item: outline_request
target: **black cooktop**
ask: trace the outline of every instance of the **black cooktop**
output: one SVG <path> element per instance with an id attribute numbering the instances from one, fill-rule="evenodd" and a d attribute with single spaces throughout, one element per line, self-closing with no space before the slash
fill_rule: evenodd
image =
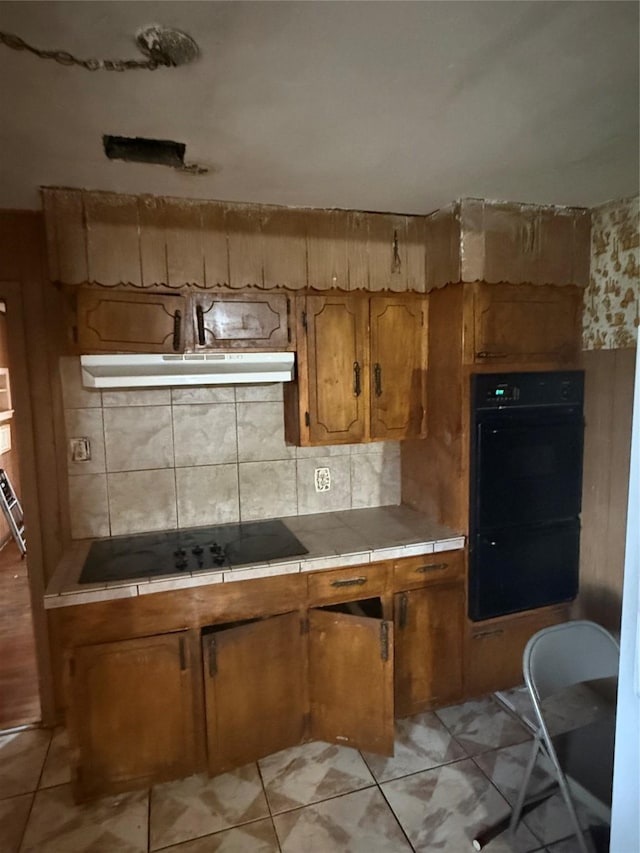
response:
<path id="1" fill-rule="evenodd" d="M 270 520 L 185 529 L 168 532 L 142 534 L 99 540 L 92 543 L 79 579 L 80 583 L 108 582 L 127 579 L 234 567 L 243 564 L 263 562 L 306 554 L 307 550 L 281 521 Z"/>

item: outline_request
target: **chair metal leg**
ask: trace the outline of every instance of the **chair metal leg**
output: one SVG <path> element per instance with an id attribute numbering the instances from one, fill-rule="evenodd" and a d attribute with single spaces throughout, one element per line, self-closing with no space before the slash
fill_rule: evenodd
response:
<path id="1" fill-rule="evenodd" d="M 509 826 L 510 832 L 514 833 L 516 830 L 520 821 L 530 779 L 541 745 L 538 734 L 534 739 L 527 765 L 516 803 L 513 809 Z"/>
<path id="2" fill-rule="evenodd" d="M 583 830 L 579 822 L 570 789 L 564 773 L 561 768 L 554 749 L 549 749 L 545 742 L 545 750 L 554 767 L 562 795 L 569 812 L 578 844 L 581 853 L 589 853 Z"/>

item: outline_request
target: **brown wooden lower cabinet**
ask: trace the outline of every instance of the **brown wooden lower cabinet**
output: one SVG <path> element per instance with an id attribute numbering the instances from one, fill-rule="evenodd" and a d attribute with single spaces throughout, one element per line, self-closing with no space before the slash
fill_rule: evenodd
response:
<path id="1" fill-rule="evenodd" d="M 470 624 L 467 636 L 467 643 L 465 685 L 465 694 L 469 697 L 481 695 L 498 690 L 507 689 L 523 683 L 522 660 L 523 652 L 529 638 L 542 628 L 568 620 L 568 606 L 563 605 Z"/>
<path id="2" fill-rule="evenodd" d="M 312 738 L 345 745 L 387 755 L 393 755 L 394 729 L 393 690 L 393 623 L 383 619 L 380 599 L 375 598 L 364 601 L 311 609 L 308 616 L 309 624 L 310 733 Z"/>
<path id="3" fill-rule="evenodd" d="M 162 780 L 188 775 L 194 771 L 197 744 L 194 690 L 196 679 L 187 631 L 76 648 L 71 662 L 69 726 L 73 745 L 80 755 L 80 762 L 74 785 L 77 799 L 84 799 L 106 792 L 116 792 L 149 785 Z"/>
<path id="4" fill-rule="evenodd" d="M 419 713 L 432 707 L 438 707 L 461 700 L 463 692 L 463 663 L 464 587 L 461 583 L 453 585 L 438 584 L 397 593 L 394 598 L 395 646 L 396 656 L 395 679 L 395 717 L 404 717 Z"/>
<path id="5" fill-rule="evenodd" d="M 304 620 L 297 611 L 232 627 L 221 627 L 205 632 L 202 639 L 208 763 L 209 772 L 213 775 L 235 768 L 302 741 L 305 734 L 305 667 L 303 642 Z"/>

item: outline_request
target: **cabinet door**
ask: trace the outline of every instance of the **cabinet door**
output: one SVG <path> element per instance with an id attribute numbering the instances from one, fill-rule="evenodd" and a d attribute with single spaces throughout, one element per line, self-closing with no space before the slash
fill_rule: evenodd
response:
<path id="1" fill-rule="evenodd" d="M 330 610 L 312 609 L 309 613 L 309 673 L 311 712 L 311 734 L 313 738 L 388 755 L 393 753 L 394 732 L 393 725 L 393 625 L 385 620 Z"/>
<path id="2" fill-rule="evenodd" d="M 464 592 L 462 584 L 430 586 L 396 594 L 394 600 L 396 634 L 395 713 L 397 717 L 409 716 L 431 708 L 454 702 L 462 697 L 463 673 L 462 658 L 464 641 Z"/>
<path id="3" fill-rule="evenodd" d="M 209 771 L 214 774 L 230 770 L 302 741 L 304 733 L 305 675 L 303 640 L 300 614 L 294 612 L 207 634 L 203 637 L 203 652 Z"/>
<path id="4" fill-rule="evenodd" d="M 148 786 L 159 781 L 188 775 L 193 772 L 195 757 L 194 680 L 187 631 L 77 648 L 73 653 L 70 683 L 70 731 L 79 756 L 75 788 L 80 799 L 106 792 L 110 793 Z"/>
<path id="5" fill-rule="evenodd" d="M 307 341 L 308 411 L 309 439 L 311 444 L 337 444 L 361 441 L 365 437 L 368 400 L 367 364 L 365 360 L 366 315 L 367 309 L 366 301 L 357 297 L 337 295 L 325 297 L 310 297 L 306 299 L 305 316 Z"/>
<path id="6" fill-rule="evenodd" d="M 474 311 L 475 349 L 473 358 L 476 363 L 515 364 L 540 363 L 554 365 L 565 365 L 576 361 L 579 356 L 581 292 L 573 286 L 554 287 L 539 285 L 478 285 L 474 286 Z"/>
<path id="7" fill-rule="evenodd" d="M 393 439 L 416 438 L 424 435 L 423 427 L 426 404 L 426 302 L 422 300 L 410 300 L 399 298 L 373 297 L 370 304 L 371 362 L 371 437 L 378 439 Z"/>
<path id="8" fill-rule="evenodd" d="M 80 289 L 77 299 L 77 338 L 80 349 L 84 352 L 165 352 L 182 351 L 185 347 L 185 298 L 176 294 L 156 294 L 121 291 L 102 291 L 90 289 Z"/>
<path id="9" fill-rule="evenodd" d="M 254 348 L 265 350 L 285 350 L 291 347 L 289 324 L 290 300 L 283 294 L 261 295 L 224 295 L 194 294 L 192 300 L 193 322 L 195 330 L 195 349 L 231 349 Z"/>

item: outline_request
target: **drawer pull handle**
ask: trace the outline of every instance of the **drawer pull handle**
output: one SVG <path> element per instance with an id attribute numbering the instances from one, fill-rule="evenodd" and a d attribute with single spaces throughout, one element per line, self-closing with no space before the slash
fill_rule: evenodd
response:
<path id="1" fill-rule="evenodd" d="M 504 629 L 498 629 L 490 630 L 478 633 L 473 636 L 473 640 L 479 640 L 494 636 L 498 636 L 504 634 Z"/>
<path id="2" fill-rule="evenodd" d="M 367 578 L 363 576 L 358 576 L 358 577 L 343 579 L 338 579 L 331 582 L 331 587 L 361 586 L 367 582 Z"/>
<path id="3" fill-rule="evenodd" d="M 484 351 L 480 351 L 476 353 L 476 357 L 482 359 L 501 358 L 505 358 L 509 355 L 507 353 L 499 352 Z"/>
<path id="4" fill-rule="evenodd" d="M 179 637 L 179 650 L 180 666 L 180 670 L 184 672 L 187 668 L 186 654 L 184 637 Z"/>
<path id="5" fill-rule="evenodd" d="M 429 564 L 420 566 L 415 569 L 415 572 L 420 573 L 426 573 L 436 571 L 442 571 L 448 569 L 448 563 L 438 563 L 436 564 Z"/>

